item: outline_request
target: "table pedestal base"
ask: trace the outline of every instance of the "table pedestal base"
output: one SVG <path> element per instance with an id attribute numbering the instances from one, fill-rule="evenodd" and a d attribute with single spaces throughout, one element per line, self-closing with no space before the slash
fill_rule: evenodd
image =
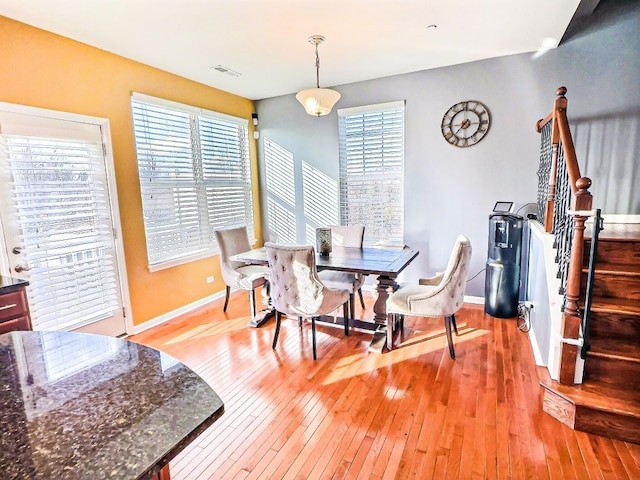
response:
<path id="1" fill-rule="evenodd" d="M 375 324 L 377 328 L 374 333 L 373 338 L 368 348 L 368 352 L 381 354 L 387 343 L 387 328 L 386 323 L 387 319 L 386 302 L 389 296 L 393 292 L 396 287 L 395 279 L 385 275 L 381 275 L 376 279 L 378 280 L 377 289 L 377 298 L 373 307 Z"/>
<path id="2" fill-rule="evenodd" d="M 259 327 L 266 323 L 269 320 L 275 316 L 275 309 L 271 308 L 264 308 L 263 310 L 259 311 L 256 315 L 249 323 L 249 327 Z"/>
<path id="3" fill-rule="evenodd" d="M 366 321 L 358 319 L 351 319 L 349 322 L 350 329 L 368 332 L 376 331 L 378 325 L 370 321 Z M 317 318 L 316 322 L 325 325 L 334 326 L 344 328 L 344 317 L 338 316 L 324 315 Z"/>
<path id="4" fill-rule="evenodd" d="M 368 348 L 369 353 L 373 353 L 382 354 L 383 350 L 386 345 L 387 341 L 387 327 L 383 325 L 377 325 L 377 328 L 373 335 L 371 342 Z"/>
<path id="5" fill-rule="evenodd" d="M 386 310 L 386 302 L 390 293 L 392 293 L 396 285 L 394 279 L 388 276 L 381 275 L 376 279 L 378 280 L 377 291 L 377 298 L 373 308 L 374 314 L 374 322 L 352 319 L 350 322 L 350 327 L 355 329 L 373 332 L 373 338 L 368 348 L 368 352 L 381 354 L 387 343 Z M 268 307 L 260 311 L 252 320 L 248 325 L 252 327 L 259 327 L 263 325 L 270 319 L 275 316 L 275 309 Z M 344 327 L 344 317 L 325 315 L 317 318 L 317 322 L 328 325 Z"/>
<path id="6" fill-rule="evenodd" d="M 387 326 L 369 321 L 365 321 L 357 319 L 354 319 L 350 321 L 350 329 L 362 331 L 369 333 L 373 333 L 373 338 L 368 348 L 368 352 L 381 354 L 382 353 L 387 341 Z M 317 318 L 315 323 L 320 324 L 344 328 L 344 317 L 325 315 Z"/>

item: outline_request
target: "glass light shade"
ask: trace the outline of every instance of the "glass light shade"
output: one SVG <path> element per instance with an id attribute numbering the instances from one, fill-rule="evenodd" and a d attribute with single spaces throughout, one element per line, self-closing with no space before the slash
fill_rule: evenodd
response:
<path id="1" fill-rule="evenodd" d="M 307 114 L 317 116 L 323 116 L 329 114 L 334 106 L 341 97 L 340 93 L 334 90 L 325 88 L 311 88 L 303 90 L 296 94 L 296 98 L 303 106 Z"/>

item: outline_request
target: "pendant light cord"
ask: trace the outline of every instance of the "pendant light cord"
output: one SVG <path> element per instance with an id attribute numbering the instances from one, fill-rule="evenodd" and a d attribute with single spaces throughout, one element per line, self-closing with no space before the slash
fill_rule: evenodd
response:
<path id="1" fill-rule="evenodd" d="M 318 49 L 318 41 L 314 41 L 315 45 L 316 61 L 316 70 L 317 84 L 317 88 L 320 88 L 319 81 L 319 71 L 320 65 Z"/>

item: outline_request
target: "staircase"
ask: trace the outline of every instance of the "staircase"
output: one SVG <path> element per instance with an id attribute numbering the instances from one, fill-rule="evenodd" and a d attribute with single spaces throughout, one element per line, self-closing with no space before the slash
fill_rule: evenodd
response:
<path id="1" fill-rule="evenodd" d="M 594 282 L 588 341 L 590 347 L 585 361 L 583 383 L 575 386 L 563 385 L 550 379 L 545 369 L 540 369 L 541 385 L 544 390 L 543 407 L 545 411 L 573 429 L 616 439 L 640 444 L 640 224 L 611 224 L 600 233 Z M 590 245 L 590 238 L 586 238 L 585 242 L 580 305 L 584 305 Z"/>

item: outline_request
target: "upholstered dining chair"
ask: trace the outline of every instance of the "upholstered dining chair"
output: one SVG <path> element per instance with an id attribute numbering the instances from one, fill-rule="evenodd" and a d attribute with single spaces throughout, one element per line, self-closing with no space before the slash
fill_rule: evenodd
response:
<path id="1" fill-rule="evenodd" d="M 472 251 L 471 242 L 463 235 L 459 235 L 454 245 L 445 271 L 436 273 L 434 277 L 420 279 L 417 286 L 403 286 L 389 297 L 386 302 L 387 316 L 387 346 L 389 350 L 393 349 L 394 328 L 399 327 L 402 333 L 404 326 L 404 315 L 422 317 L 444 317 L 445 327 L 450 356 L 455 359 L 455 351 L 452 338 L 452 326 L 457 336 L 458 332 L 455 317 L 455 313 L 460 309 L 463 303 L 468 269 Z"/>
<path id="2" fill-rule="evenodd" d="M 345 334 L 348 334 L 348 310 L 347 306 L 349 295 L 348 290 L 336 290 L 328 288 L 318 277 L 316 269 L 315 251 L 313 246 L 284 245 L 267 242 L 265 246 L 269 265 L 272 302 L 276 312 L 276 326 L 272 348 L 276 349 L 283 314 L 311 319 L 313 358 L 317 359 L 315 322 L 317 316 L 329 314 L 342 306 L 345 319 Z"/>
<path id="3" fill-rule="evenodd" d="M 349 300 L 350 318 L 355 318 L 355 305 L 354 301 L 356 292 L 358 293 L 362 308 L 364 309 L 365 305 L 361 287 L 364 282 L 364 275 L 355 273 L 326 270 L 319 272 L 319 277 L 328 288 L 350 290 L 350 295 Z M 365 227 L 362 225 L 338 226 L 328 226 L 331 230 L 332 245 L 341 247 L 362 248 L 363 246 L 364 231 Z"/>
<path id="4" fill-rule="evenodd" d="M 220 250 L 220 263 L 222 276 L 226 286 L 226 296 L 223 311 L 226 312 L 230 295 L 231 288 L 235 288 L 249 291 L 251 314 L 253 318 L 257 314 L 255 295 L 255 289 L 260 286 L 264 288 L 268 288 L 268 267 L 260 265 L 248 265 L 242 262 L 233 261 L 229 258 L 233 255 L 251 250 L 251 246 L 249 242 L 246 226 L 240 226 L 232 228 L 224 229 L 215 231 L 215 237 Z"/>

